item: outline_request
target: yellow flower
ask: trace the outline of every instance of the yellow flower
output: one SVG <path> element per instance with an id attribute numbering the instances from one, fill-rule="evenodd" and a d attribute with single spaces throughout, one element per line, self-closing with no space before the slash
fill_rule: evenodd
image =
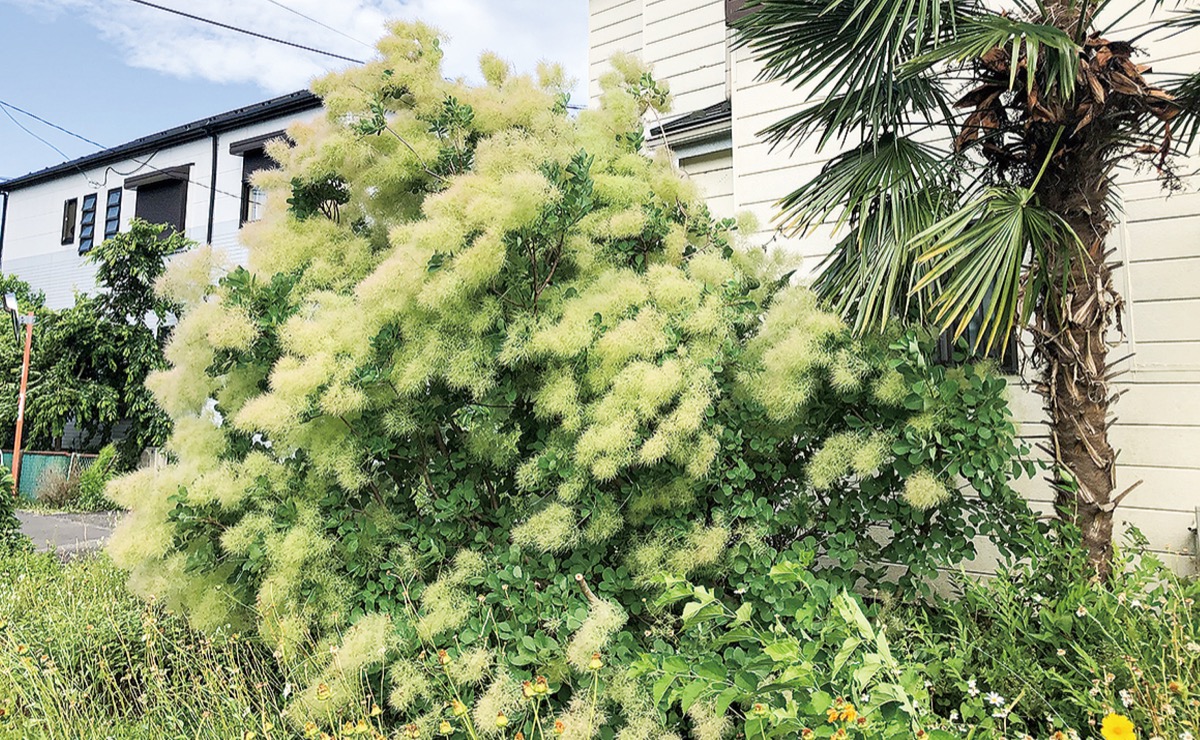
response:
<path id="1" fill-rule="evenodd" d="M 319 701 L 326 701 L 330 699 L 331 695 L 331 691 L 328 685 L 324 683 L 319 683 L 316 690 L 316 696 Z"/>
<path id="2" fill-rule="evenodd" d="M 355 732 L 361 735 L 370 734 L 370 728 L 365 719 L 359 719 L 355 726 Z"/>
<path id="3" fill-rule="evenodd" d="M 446 650 L 442 649 L 437 652 L 439 663 L 443 666 L 447 665 L 452 661 Z"/>
<path id="4" fill-rule="evenodd" d="M 420 729 L 418 725 L 414 724 L 408 724 L 405 729 L 405 737 L 411 739 L 420 738 Z"/>
<path id="5" fill-rule="evenodd" d="M 588 668 L 593 671 L 598 671 L 603 665 L 600 654 L 599 652 L 594 652 L 588 665 Z"/>
<path id="6" fill-rule="evenodd" d="M 439 730 L 440 734 L 449 736 L 453 731 L 453 727 L 450 722 L 446 720 L 442 720 L 439 726 Z"/>
<path id="7" fill-rule="evenodd" d="M 466 705 L 457 698 L 451 702 L 451 707 L 453 715 L 457 717 L 461 717 L 467 713 L 468 709 Z"/>
<path id="8" fill-rule="evenodd" d="M 304 725 L 304 731 L 306 736 L 312 736 L 316 734 L 318 730 L 317 726 L 314 722 L 310 721 Z"/>
<path id="9" fill-rule="evenodd" d="M 1117 714 L 1109 714 L 1102 720 L 1101 733 L 1105 740 L 1136 740 L 1137 737 L 1133 723 L 1129 719 L 1123 715 Z"/>
<path id="10" fill-rule="evenodd" d="M 257 736 L 255 732 L 251 731 L 246 731 L 243 735 L 243 740 L 254 740 Z"/>
<path id="11" fill-rule="evenodd" d="M 1178 694 L 1183 694 L 1183 686 L 1179 681 L 1175 680 L 1168 681 L 1168 689 L 1172 692 Z"/>
<path id="12" fill-rule="evenodd" d="M 28 651 L 28 646 L 24 644 L 18 644 L 16 650 L 19 655 L 25 655 Z"/>
<path id="13" fill-rule="evenodd" d="M 538 676 L 534 684 L 534 693 L 540 695 L 548 694 L 549 690 L 547 679 L 543 676 Z"/>
<path id="14" fill-rule="evenodd" d="M 496 717 L 495 722 L 496 727 L 501 728 L 505 728 L 508 724 L 508 719 L 504 712 L 498 712 Z"/>
<path id="15" fill-rule="evenodd" d="M 751 713 L 757 717 L 761 717 L 766 715 L 768 710 L 765 704 L 759 703 L 754 703 L 751 709 Z"/>
<path id="16" fill-rule="evenodd" d="M 369 716 L 376 717 L 382 714 L 383 710 L 376 704 L 372 704 L 371 708 L 369 712 Z"/>
<path id="17" fill-rule="evenodd" d="M 564 722 L 561 720 L 555 720 L 554 725 L 554 733 L 557 735 L 561 735 L 565 733 L 566 728 Z"/>
<path id="18" fill-rule="evenodd" d="M 529 699 L 533 698 L 534 694 L 534 690 L 532 682 L 528 681 L 524 681 L 522 685 L 522 693 L 525 699 Z"/>

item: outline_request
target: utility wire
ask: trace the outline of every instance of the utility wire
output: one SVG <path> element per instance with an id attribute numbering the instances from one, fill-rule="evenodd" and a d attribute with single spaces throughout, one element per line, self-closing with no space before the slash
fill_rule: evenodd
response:
<path id="1" fill-rule="evenodd" d="M 288 6 L 276 0 L 268 0 L 266 1 L 282 9 L 298 16 L 363 46 L 373 51 L 374 47 L 327 24 Z"/>
<path id="2" fill-rule="evenodd" d="M 21 108 L 3 100 L 0 100 L 0 105 L 9 108 L 25 115 L 46 125 L 87 143 L 102 149 L 106 148 L 104 145 L 82 136 L 49 121 Z"/>
<path id="3" fill-rule="evenodd" d="M 144 161 L 129 156 L 130 160 L 140 166 L 129 173 L 122 173 L 111 166 L 106 168 L 105 182 L 98 182 L 91 179 L 84 170 L 74 163 L 75 159 L 70 157 L 56 146 L 20 123 L 7 109 L 11 108 L 44 124 L 78 139 L 103 149 L 108 147 L 4 101 L 0 99 L 0 110 L 21 129 L 55 151 L 72 165 L 92 187 L 105 187 L 107 183 L 107 170 L 122 176 L 127 176 L 144 168 L 161 173 L 167 171 L 149 164 L 151 160 L 158 154 L 157 150 Z M 187 182 L 240 201 L 241 196 L 186 177 Z"/>
<path id="4" fill-rule="evenodd" d="M 16 125 L 25 132 L 56 152 L 66 160 L 73 161 L 73 158 L 68 155 L 59 148 L 24 125 L 13 116 L 9 110 L 10 107 L 28 115 L 33 115 L 0 100 L 0 110 Z M 82 175 L 89 185 L 96 187 L 101 185 L 92 180 L 83 169 L 75 165 L 75 169 Z M 57 126 L 53 127 L 66 131 Z M 12 178 L 6 178 L 6 181 Z"/>
<path id="5" fill-rule="evenodd" d="M 240 33 L 322 55 L 358 64 L 366 64 L 363 60 L 356 59 L 278 38 L 269 36 L 253 31 L 213 20 L 143 0 L 130 0 L 130 2 L 149 7 L 197 21 Z"/>

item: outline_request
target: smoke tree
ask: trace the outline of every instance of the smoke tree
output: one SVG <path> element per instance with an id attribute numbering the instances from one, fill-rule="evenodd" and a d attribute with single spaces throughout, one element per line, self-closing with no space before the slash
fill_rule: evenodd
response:
<path id="1" fill-rule="evenodd" d="M 327 114 L 290 130 L 295 145 L 271 148 L 282 169 L 257 176 L 270 193 L 266 219 L 245 229 L 251 268 L 225 271 L 203 247 L 177 259 L 160 288 L 185 308 L 166 353 L 170 366 L 148 382 L 174 423 L 170 465 L 117 480 L 110 495 L 131 510 L 109 548 L 137 592 L 165 599 L 208 631 L 254 631 L 273 647 L 295 684 L 293 720 L 322 727 L 378 716 L 424 738 L 439 732 L 469 737 L 557 726 L 564 737 L 592 737 L 603 722 L 623 738 L 670 737 L 648 692 L 622 669 L 639 653 L 672 651 L 679 616 L 651 598 L 672 577 L 686 577 L 717 593 L 760 595 L 772 563 L 783 553 L 819 559 L 826 577 L 850 584 L 861 578 L 911 587 L 939 567 L 972 555 L 975 535 L 992 535 L 1004 549 L 1019 550 L 1029 514 L 1007 485 L 1016 452 L 1001 381 L 984 368 L 929 365 L 916 334 L 860 342 L 804 288 L 790 286 L 785 261 L 739 243 L 734 222 L 714 222 L 692 185 L 665 159 L 642 154 L 642 115 L 669 105 L 668 93 L 631 59 L 616 58 L 598 108 L 570 115 L 562 70 L 548 65 L 525 77 L 485 54 L 481 87 L 443 79 L 438 34 L 424 25 L 396 25 L 372 63 L 315 82 Z"/>

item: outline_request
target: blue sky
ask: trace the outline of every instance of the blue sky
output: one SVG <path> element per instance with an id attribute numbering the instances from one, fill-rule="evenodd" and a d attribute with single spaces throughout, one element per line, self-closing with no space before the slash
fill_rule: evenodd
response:
<path id="1" fill-rule="evenodd" d="M 0 80 L 0 99 L 105 145 L 113 146 L 156 131 L 304 87 L 313 76 L 338 67 L 342 62 L 197 23 L 123 0 L 0 0 L 0 45 L 5 61 Z M 495 51 L 526 70 L 542 59 L 561 62 L 578 81 L 586 78 L 587 42 L 587 0 L 155 0 L 159 4 L 358 59 L 372 53 L 366 46 L 381 35 L 387 18 L 424 19 L 448 32 L 446 74 L 475 77 L 475 61 L 483 50 Z M 64 161 L 64 157 L 26 132 L 0 112 L 0 178 L 13 177 Z M 97 149 L 13 111 L 8 111 L 22 124 L 73 158 Z M 329 30 L 288 10 L 300 12 L 336 30 Z M 584 96 L 581 84 L 575 97 Z"/>

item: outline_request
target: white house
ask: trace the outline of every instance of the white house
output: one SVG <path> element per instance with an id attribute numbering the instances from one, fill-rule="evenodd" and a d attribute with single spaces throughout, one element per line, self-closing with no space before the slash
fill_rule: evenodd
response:
<path id="1" fill-rule="evenodd" d="M 100 241 L 127 228 L 132 217 L 167 224 L 197 242 L 208 243 L 228 253 L 231 263 L 244 263 L 244 252 L 238 240 L 240 226 L 261 216 L 263 194 L 248 183 L 253 172 L 276 165 L 263 153 L 266 141 L 283 136 L 290 123 L 318 116 L 321 100 L 307 91 L 300 91 L 183 125 L 30 174 L 0 182 L 0 271 L 18 276 L 45 293 L 47 305 L 55 309 L 73 305 L 75 292 L 95 292 L 94 269 L 82 256 Z"/>
<path id="2" fill-rule="evenodd" d="M 1126 206 L 1112 240 L 1123 267 L 1116 276 L 1127 300 L 1123 334 L 1110 357 L 1133 356 L 1118 367 L 1128 371 L 1120 380 L 1126 393 L 1116 407 L 1118 418 L 1110 437 L 1119 450 L 1117 492 L 1143 479 L 1117 510 L 1116 519 L 1136 526 L 1149 538 L 1150 546 L 1181 572 L 1197 571 L 1196 528 L 1200 502 L 1200 320 L 1200 200 L 1195 173 L 1200 159 L 1181 167 L 1185 190 L 1167 198 L 1153 173 L 1124 172 L 1119 182 Z M 771 151 L 756 133 L 806 104 L 804 96 L 784 86 L 758 79 L 760 68 L 747 50 L 734 48 L 728 22 L 742 11 L 743 0 L 590 0 L 590 88 L 593 101 L 599 93 L 598 80 L 614 52 L 634 53 L 653 66 L 655 78 L 669 82 L 675 101 L 675 113 L 663 121 L 650 120 L 653 145 L 667 141 L 681 169 L 699 183 L 718 217 L 751 211 L 762 226 L 755 239 L 779 245 L 805 257 L 803 270 L 811 275 L 833 243 L 828 233 L 792 239 L 775 228 L 776 201 L 809 179 L 838 152 L 834 146 L 818 152 L 810 145 Z M 1189 72 L 1200 66 L 1200 49 L 1189 34 L 1171 38 L 1141 40 L 1150 50 L 1149 60 L 1168 72 Z M 1041 400 L 1014 382 L 1012 401 L 1024 434 L 1032 440 L 1043 434 Z M 1109 38 L 1122 38 L 1121 29 L 1139 29 L 1151 3 L 1134 8 L 1135 0 L 1116 0 L 1105 12 L 1119 21 Z M 1049 510 L 1052 494 L 1041 480 L 1021 483 L 1034 506 Z"/>

